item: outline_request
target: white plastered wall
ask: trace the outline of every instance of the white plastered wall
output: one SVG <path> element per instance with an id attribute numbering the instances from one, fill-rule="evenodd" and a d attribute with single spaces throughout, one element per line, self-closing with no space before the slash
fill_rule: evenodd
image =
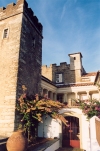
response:
<path id="1" fill-rule="evenodd" d="M 81 110 L 76 108 L 72 108 L 70 109 L 66 108 L 66 109 L 59 110 L 61 111 L 59 113 L 64 115 L 65 116 L 74 116 L 79 118 L 80 135 L 80 148 L 84 149 L 85 151 L 87 148 L 87 143 L 89 139 L 89 123 L 86 118 L 86 116 L 84 116 Z M 62 141 L 62 125 L 61 121 L 60 121 L 50 118 L 49 115 L 46 119 L 45 116 L 43 120 L 44 122 L 39 124 L 38 129 L 38 136 L 40 137 L 51 138 L 58 137 L 56 138 L 61 138 L 60 141 Z"/>
<path id="2" fill-rule="evenodd" d="M 90 130 L 90 137 L 87 143 L 87 147 L 86 151 L 100 151 L 100 147 L 96 138 L 96 128 L 95 123 L 95 119 L 96 117 L 99 122 L 100 120 L 100 119 L 99 119 L 95 116 L 91 118 L 89 122 Z M 98 133 L 100 133 L 99 130 Z"/>
<path id="3" fill-rule="evenodd" d="M 50 138 L 54 138 L 55 137 L 60 138 L 62 131 L 62 125 L 60 120 L 52 119 L 51 117 L 47 116 L 47 118 L 45 117 L 43 117 L 43 123 L 39 123 L 38 130 L 38 136 L 41 137 Z"/>

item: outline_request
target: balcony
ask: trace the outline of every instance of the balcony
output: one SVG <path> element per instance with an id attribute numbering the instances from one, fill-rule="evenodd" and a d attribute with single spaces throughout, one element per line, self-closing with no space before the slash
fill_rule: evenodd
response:
<path id="1" fill-rule="evenodd" d="M 72 99 L 68 99 L 68 107 L 77 108 L 79 108 L 79 105 Z"/>

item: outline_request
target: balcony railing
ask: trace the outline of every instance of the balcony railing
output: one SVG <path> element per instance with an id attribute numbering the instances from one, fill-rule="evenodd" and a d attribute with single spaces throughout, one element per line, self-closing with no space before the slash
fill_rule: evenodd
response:
<path id="1" fill-rule="evenodd" d="M 68 101 L 68 106 L 70 107 L 74 107 L 78 108 L 79 106 L 74 100 L 70 99 Z"/>

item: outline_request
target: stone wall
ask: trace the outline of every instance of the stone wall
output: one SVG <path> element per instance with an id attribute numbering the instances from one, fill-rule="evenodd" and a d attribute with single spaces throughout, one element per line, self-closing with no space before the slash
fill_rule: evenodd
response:
<path id="1" fill-rule="evenodd" d="M 53 71 L 53 65 L 52 64 L 48 67 L 45 65 L 44 65 L 41 67 L 42 75 L 49 79 L 49 80 L 53 81 L 53 74 L 52 69 Z"/>
<path id="2" fill-rule="evenodd" d="M 69 64 L 65 63 L 67 62 L 64 62 L 60 63 L 60 66 L 58 66 L 55 64 L 53 64 L 53 82 L 55 82 L 55 75 L 58 73 L 62 73 L 63 75 L 63 83 L 65 84 L 70 82 L 70 75 L 69 77 L 70 73 L 70 68 Z"/>
<path id="3" fill-rule="evenodd" d="M 58 66 L 55 64 L 50 65 L 50 67 L 44 66 L 42 66 L 42 75 L 49 79 L 55 83 L 56 78 L 55 77 L 56 74 L 58 73 L 62 73 L 63 75 L 63 84 L 73 83 L 78 82 L 81 80 L 80 74 L 80 70 L 70 70 L 70 65 L 66 63 L 60 63 L 60 66 Z"/>
<path id="4" fill-rule="evenodd" d="M 23 9 L 19 4 L 18 8 L 16 8 L 16 11 L 18 15 L 12 13 L 11 15 L 13 16 L 9 17 L 10 16 L 10 12 L 13 10 L 14 13 L 16 7 L 11 4 L 11 5 L 8 5 L 6 9 L 0 9 L 0 134 L 2 137 L 9 136 L 14 129 L 14 117 L 15 113 L 16 95 L 16 89 L 17 79 L 18 67 L 19 51 L 20 37 L 22 18 L 22 13 L 19 12 Z M 8 37 L 3 39 L 3 35 L 4 29 L 8 29 L 9 30 Z M 12 9 L 13 7 L 14 9 Z"/>
<path id="5" fill-rule="evenodd" d="M 31 9 L 28 9 L 24 8 L 24 12 L 22 22 L 21 36 L 20 40 L 20 44 L 19 61 L 18 79 L 18 85 L 17 89 L 19 94 L 18 95 L 20 94 L 22 85 L 26 85 L 27 89 L 28 89 L 28 93 L 29 95 L 33 94 L 40 93 L 41 89 L 41 73 L 42 55 L 42 25 L 39 23 L 37 17 L 35 17 L 35 21 L 33 17 L 32 18 L 33 13 Z M 40 27 L 41 25 L 41 28 L 38 27 Z M 36 25 L 38 26 L 35 26 Z"/>
<path id="6" fill-rule="evenodd" d="M 30 93 L 40 93 L 41 70 L 42 48 L 42 25 L 39 23 L 37 18 L 32 11 L 28 6 L 27 2 L 24 0 L 18 0 L 16 4 L 10 4 L 5 8 L 0 8 L 0 136 L 3 137 L 9 137 L 14 130 L 16 121 L 15 116 L 15 112 L 16 100 L 21 93 L 22 92 L 21 87 L 22 85 L 26 85 L 27 88 Z M 7 37 L 3 38 L 4 30 L 6 29 L 8 30 Z"/>
<path id="7" fill-rule="evenodd" d="M 68 55 L 70 56 L 70 64 L 68 64 L 65 62 L 61 62 L 59 66 L 55 65 L 57 64 L 51 64 L 48 68 L 46 65 L 42 66 L 42 75 L 49 79 L 55 83 L 56 81 L 56 77 L 54 76 L 58 73 L 62 73 L 63 77 L 63 82 L 61 83 L 65 84 L 79 82 L 81 82 L 81 75 L 83 70 L 81 57 L 82 57 L 81 53 L 74 53 L 76 54 L 72 54 Z"/>

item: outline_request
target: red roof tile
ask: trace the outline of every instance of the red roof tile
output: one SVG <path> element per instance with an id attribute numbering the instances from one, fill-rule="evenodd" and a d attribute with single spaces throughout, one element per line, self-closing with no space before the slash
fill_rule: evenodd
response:
<path id="1" fill-rule="evenodd" d="M 91 73 L 86 73 L 81 76 L 83 77 L 92 76 L 96 76 L 97 72 L 89 72 Z"/>

